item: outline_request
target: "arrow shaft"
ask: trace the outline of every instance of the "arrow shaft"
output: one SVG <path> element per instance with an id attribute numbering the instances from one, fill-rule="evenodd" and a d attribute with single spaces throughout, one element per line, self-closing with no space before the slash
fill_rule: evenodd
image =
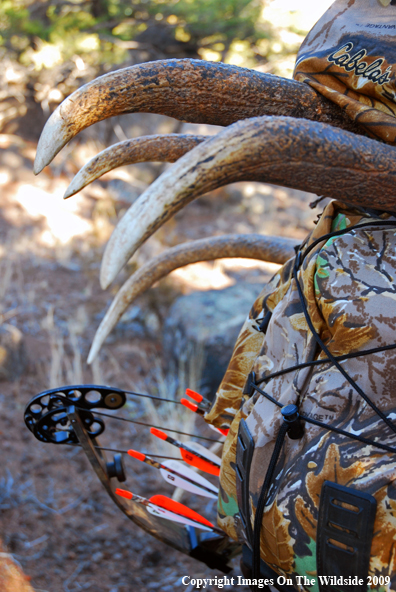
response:
<path id="1" fill-rule="evenodd" d="M 221 461 L 219 457 L 211 451 L 207 449 L 198 443 L 192 441 L 187 443 L 186 444 L 191 452 L 201 455 L 205 460 L 214 464 L 215 466 L 220 467 L 221 465 Z"/>
<path id="2" fill-rule="evenodd" d="M 191 480 L 184 478 L 182 478 L 168 471 L 161 469 L 161 474 L 165 481 L 176 487 L 183 489 L 191 493 L 205 497 L 208 497 L 216 500 L 218 496 L 213 492 L 207 488 L 198 485 Z"/>
<path id="3" fill-rule="evenodd" d="M 185 475 L 182 475 L 176 471 L 164 465 L 161 465 L 161 469 L 171 474 L 176 476 L 183 481 L 185 481 L 192 484 L 197 486 L 211 493 L 214 493 L 214 491 L 208 487 L 199 483 L 194 479 L 190 478 Z"/>
<path id="4" fill-rule="evenodd" d="M 164 432 L 155 428 L 151 428 L 150 430 L 153 435 L 179 448 L 181 452 L 182 457 L 187 463 L 192 465 L 207 473 L 219 476 L 220 472 L 220 459 L 214 455 L 213 455 L 216 460 L 207 458 L 206 453 L 210 453 L 203 447 L 200 449 L 204 452 L 194 450 L 193 448 L 173 438 Z"/>
<path id="5" fill-rule="evenodd" d="M 186 395 L 193 399 L 204 411 L 208 411 L 212 406 L 212 403 L 208 400 L 202 396 L 202 395 L 191 389 L 187 388 L 185 392 L 186 392 Z"/>
<path id="6" fill-rule="evenodd" d="M 195 467 L 204 472 L 217 476 L 219 476 L 220 472 L 220 468 L 215 465 L 214 464 L 202 459 L 193 453 L 181 447 L 181 455 L 183 460 L 187 463 Z"/>
<path id="7" fill-rule="evenodd" d="M 195 511 L 184 505 L 166 496 L 160 495 L 155 495 L 150 498 L 150 502 L 167 510 L 178 515 L 208 527 L 216 531 L 216 528 L 211 522 Z"/>

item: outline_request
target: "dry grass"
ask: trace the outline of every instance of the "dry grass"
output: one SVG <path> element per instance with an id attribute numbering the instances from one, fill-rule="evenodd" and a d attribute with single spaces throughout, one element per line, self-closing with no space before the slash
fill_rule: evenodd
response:
<path id="1" fill-rule="evenodd" d="M 66 384 L 80 384 L 84 383 L 82 353 L 78 338 L 80 332 L 73 319 L 68 322 L 68 335 L 64 337 L 60 329 L 55 324 L 53 307 L 50 307 L 46 317 L 42 322 L 42 327 L 47 333 L 50 346 L 50 359 L 47 372 L 48 376 L 48 388 L 54 388 Z M 66 345 L 68 346 L 66 352 Z"/>

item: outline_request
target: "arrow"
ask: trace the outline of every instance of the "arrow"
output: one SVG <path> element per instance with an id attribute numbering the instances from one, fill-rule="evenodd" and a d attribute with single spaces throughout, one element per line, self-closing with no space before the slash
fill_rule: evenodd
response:
<path id="1" fill-rule="evenodd" d="M 186 399 L 187 398 L 182 398 L 180 402 L 183 405 L 190 410 L 197 414 L 201 416 L 205 416 L 205 411 L 197 405 Z"/>
<path id="2" fill-rule="evenodd" d="M 155 468 L 159 469 L 164 480 L 170 483 L 175 487 L 179 487 L 189 492 L 206 497 L 217 499 L 218 495 L 218 488 L 210 483 L 207 479 L 184 466 L 176 460 L 168 460 L 162 463 L 158 462 L 147 455 L 131 449 L 127 451 L 129 455 Z"/>
<path id="3" fill-rule="evenodd" d="M 113 452 L 117 452 L 113 460 L 108 460 L 106 453 L 97 440 L 92 440 L 90 432 L 86 428 L 84 410 L 73 405 L 67 396 L 68 390 L 65 394 L 65 408 L 68 419 L 72 426 L 78 442 L 72 442 L 71 445 L 80 445 L 93 469 L 110 498 L 125 516 L 153 536 L 181 552 L 190 556 L 194 548 L 197 557 L 203 562 L 219 569 L 225 573 L 229 573 L 228 561 L 239 552 L 239 543 L 229 540 L 226 534 L 217 528 L 214 532 L 210 532 L 210 538 L 209 549 L 204 539 L 197 533 L 198 539 L 193 535 L 193 531 L 183 523 L 160 518 L 160 516 L 150 512 L 138 504 L 130 502 L 124 504 L 121 496 L 115 494 L 115 478 L 109 474 L 120 473 L 120 454 L 128 451 L 111 449 Z M 44 401 L 40 407 L 47 412 L 52 408 Z M 61 425 L 57 428 L 55 420 L 54 422 L 55 430 L 65 427 Z M 70 387 L 63 387 L 65 391 Z M 28 407 L 32 405 L 32 400 Z M 37 410 L 33 408 L 33 413 Z"/>
<path id="4" fill-rule="evenodd" d="M 118 488 L 114 491 L 117 495 L 144 505 L 149 513 L 162 518 L 198 528 L 208 531 L 223 532 L 212 524 L 211 522 L 196 512 L 184 505 L 166 496 L 160 495 L 155 495 L 148 499 L 137 495 L 122 489 Z"/>
<path id="5" fill-rule="evenodd" d="M 196 467 L 204 472 L 217 476 L 219 477 L 221 461 L 216 455 L 202 446 L 193 442 L 182 443 L 174 439 L 161 430 L 151 427 L 150 432 L 157 437 L 173 445 L 177 446 L 180 450 L 182 458 L 189 464 Z"/>
<path id="6" fill-rule="evenodd" d="M 195 404 L 188 400 L 189 399 L 182 398 L 180 402 L 187 408 L 200 416 L 204 416 L 206 412 L 211 408 L 211 404 L 208 400 L 203 398 L 200 394 L 190 389 L 186 389 L 186 395 L 189 396 L 199 404 Z M 209 424 L 208 424 L 210 428 L 214 429 L 224 436 L 228 436 L 229 428 L 218 428 Z"/>
<path id="7" fill-rule="evenodd" d="M 211 408 L 212 404 L 211 403 L 208 399 L 206 399 L 200 394 L 196 392 L 191 389 L 187 388 L 185 393 L 188 396 L 199 404 L 201 408 L 207 411 Z"/>

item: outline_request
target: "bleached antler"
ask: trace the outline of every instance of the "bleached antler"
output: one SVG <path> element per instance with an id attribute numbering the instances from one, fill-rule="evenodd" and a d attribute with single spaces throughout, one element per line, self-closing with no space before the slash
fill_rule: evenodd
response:
<path id="1" fill-rule="evenodd" d="M 167 275 L 174 270 L 192 263 L 213 260 L 219 258 L 231 258 L 235 257 L 248 258 L 282 264 L 294 255 L 295 240 L 282 237 L 265 236 L 254 234 L 250 235 L 227 235 L 194 241 L 177 246 L 166 251 L 143 266 L 127 280 L 118 292 L 100 325 L 96 333 L 88 358 L 88 364 L 92 362 L 97 355 L 103 343 L 129 305 L 140 295 L 150 288 L 153 284 Z"/>

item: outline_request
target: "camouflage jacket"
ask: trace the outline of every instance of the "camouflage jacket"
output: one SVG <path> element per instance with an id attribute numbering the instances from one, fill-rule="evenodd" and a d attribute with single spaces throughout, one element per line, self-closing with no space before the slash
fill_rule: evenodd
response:
<path id="1" fill-rule="evenodd" d="M 262 390 L 283 405 L 297 404 L 301 415 L 390 446 L 396 442 L 396 435 L 375 413 L 337 369 L 329 362 L 292 371 L 265 381 L 265 377 L 279 370 L 326 357 L 316 342 L 305 318 L 292 273 L 294 263 L 292 259 L 279 270 L 257 299 L 239 335 L 230 364 L 206 420 L 218 427 L 228 425 L 230 430 L 224 446 L 218 507 L 218 524 L 233 538 L 246 543 L 246 533 L 240 521 L 235 468 L 238 426 L 243 417 L 254 442 L 254 451 L 249 471 L 249 516 L 252 527 L 258 498 L 282 420 L 280 409 L 257 391 L 250 397 L 243 393 L 247 375 L 253 370 Z M 315 576 L 318 509 L 322 483 L 327 480 L 371 494 L 378 501 L 371 550 L 369 574 L 393 576 L 392 589 L 396 589 L 396 554 L 394 548 L 396 533 L 396 458 L 392 454 L 306 422 L 303 438 L 297 440 L 285 439 L 263 516 L 261 532 L 261 558 L 279 574 Z M 374 226 L 348 231 L 340 236 L 319 242 L 304 259 L 297 276 L 303 291 L 308 312 L 315 329 L 331 353 L 336 357 L 392 344 L 396 342 L 396 218 L 389 215 L 349 208 L 336 201 L 328 205 L 302 250 L 331 231 L 371 222 Z M 396 349 L 345 359 L 341 365 L 389 419 L 396 418 L 396 403 L 393 396 L 396 391 Z M 256 328 L 268 311 L 272 313 L 265 335 Z M 380 219 L 395 221 L 395 227 L 375 227 Z M 319 590 L 316 585 L 305 590 Z"/>

